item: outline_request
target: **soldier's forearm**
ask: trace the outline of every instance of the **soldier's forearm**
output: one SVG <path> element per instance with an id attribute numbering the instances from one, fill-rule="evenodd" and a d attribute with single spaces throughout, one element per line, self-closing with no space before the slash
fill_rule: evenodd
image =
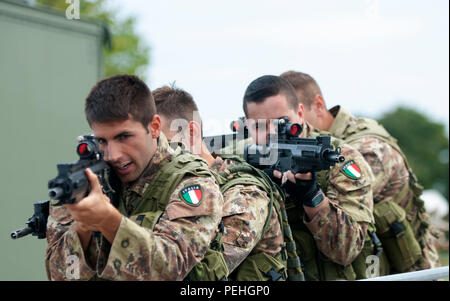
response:
<path id="1" fill-rule="evenodd" d="M 306 225 L 314 236 L 317 245 L 321 252 L 335 262 L 342 265 L 348 265 L 356 258 L 362 249 L 364 242 L 364 234 L 367 228 L 364 223 L 358 223 L 341 208 L 329 200 L 328 206 L 323 206 L 309 222 L 305 220 Z"/>
<path id="2" fill-rule="evenodd" d="M 74 226 L 79 238 L 84 252 L 86 252 L 89 246 L 92 234 L 92 231 L 85 229 L 81 223 L 75 222 Z"/>
<path id="3" fill-rule="evenodd" d="M 183 230 L 170 230 L 162 233 L 155 229 L 154 231 L 140 226 L 128 218 L 123 217 L 121 223 L 111 247 L 109 255 L 106 259 L 106 266 L 102 271 L 98 271 L 101 278 L 113 280 L 124 280 L 128 281 L 145 280 L 155 281 L 182 280 L 197 262 L 201 260 L 205 253 L 209 244 L 209 237 L 211 237 L 217 227 L 218 222 L 212 225 L 210 229 L 205 229 L 205 233 L 196 234 L 197 244 L 191 246 L 191 241 L 185 236 L 194 237 L 193 233 L 187 233 L 195 226 L 189 225 Z"/>
<path id="4" fill-rule="evenodd" d="M 108 241 L 108 242 L 112 244 L 120 225 L 123 217 L 118 210 L 113 207 L 111 207 L 110 215 L 109 217 L 105 219 L 105 223 L 101 225 L 99 230 Z"/>
<path id="5" fill-rule="evenodd" d="M 86 260 L 84 252 L 78 235 L 73 226 L 69 228 L 63 234 L 52 237 L 58 237 L 58 239 L 54 241 L 49 241 L 49 245 L 46 252 L 46 258 L 45 263 L 48 280 L 89 280 L 95 275 L 95 271 L 90 267 Z M 47 231 L 55 231 L 56 229 L 51 228 Z"/>
<path id="6" fill-rule="evenodd" d="M 306 214 L 307 219 L 306 220 L 307 222 L 313 220 L 316 215 L 324 208 L 329 206 L 329 202 L 327 197 L 325 197 L 321 204 L 317 207 L 313 207 L 303 206 L 304 209 Z"/>

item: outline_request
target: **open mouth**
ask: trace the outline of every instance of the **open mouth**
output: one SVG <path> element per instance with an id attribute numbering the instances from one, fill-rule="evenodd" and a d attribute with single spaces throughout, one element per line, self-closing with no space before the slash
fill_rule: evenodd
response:
<path id="1" fill-rule="evenodd" d="M 114 166 L 117 173 L 123 175 L 129 172 L 130 170 L 131 165 L 132 167 L 132 162 L 127 162 L 129 163 L 126 163 Z"/>
<path id="2" fill-rule="evenodd" d="M 117 167 L 118 170 L 126 170 L 131 164 L 131 162 L 127 163 L 123 165 Z"/>

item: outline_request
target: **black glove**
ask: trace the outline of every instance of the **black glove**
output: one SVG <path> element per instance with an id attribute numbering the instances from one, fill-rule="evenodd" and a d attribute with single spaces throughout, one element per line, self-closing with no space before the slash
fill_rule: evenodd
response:
<path id="1" fill-rule="evenodd" d="M 296 184 L 288 180 L 282 186 L 285 190 L 290 196 L 294 203 L 298 207 L 303 206 L 312 207 L 316 207 L 320 205 L 324 199 L 323 194 L 317 182 L 315 172 L 311 180 L 301 180 L 296 178 Z"/>

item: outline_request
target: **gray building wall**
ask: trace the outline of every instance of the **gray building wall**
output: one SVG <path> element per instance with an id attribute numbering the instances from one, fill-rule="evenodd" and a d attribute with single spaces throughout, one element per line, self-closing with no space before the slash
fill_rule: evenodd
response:
<path id="1" fill-rule="evenodd" d="M 1 163 L 0 185 L 0 280 L 45 280 L 46 276 L 44 264 L 46 241 L 30 236 L 15 240 L 10 239 L 10 232 L 25 226 L 25 222 L 33 213 L 33 202 L 47 199 L 47 181 L 57 175 L 56 163 L 77 161 L 75 150 L 77 136 L 89 132 L 89 127 L 84 117 L 83 108 L 84 100 L 90 89 L 102 75 L 102 37 L 104 30 L 100 24 L 78 20 L 68 20 L 62 15 L 8 1 L 0 0 L 0 156 Z"/>

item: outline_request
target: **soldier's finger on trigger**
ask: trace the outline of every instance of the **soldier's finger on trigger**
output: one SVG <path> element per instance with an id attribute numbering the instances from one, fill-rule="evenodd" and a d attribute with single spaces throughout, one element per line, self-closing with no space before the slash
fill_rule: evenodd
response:
<path id="1" fill-rule="evenodd" d="M 97 191 L 101 190 L 101 188 L 97 175 L 94 173 L 88 168 L 86 170 L 86 175 L 88 179 L 89 183 L 91 187 L 91 191 Z"/>

